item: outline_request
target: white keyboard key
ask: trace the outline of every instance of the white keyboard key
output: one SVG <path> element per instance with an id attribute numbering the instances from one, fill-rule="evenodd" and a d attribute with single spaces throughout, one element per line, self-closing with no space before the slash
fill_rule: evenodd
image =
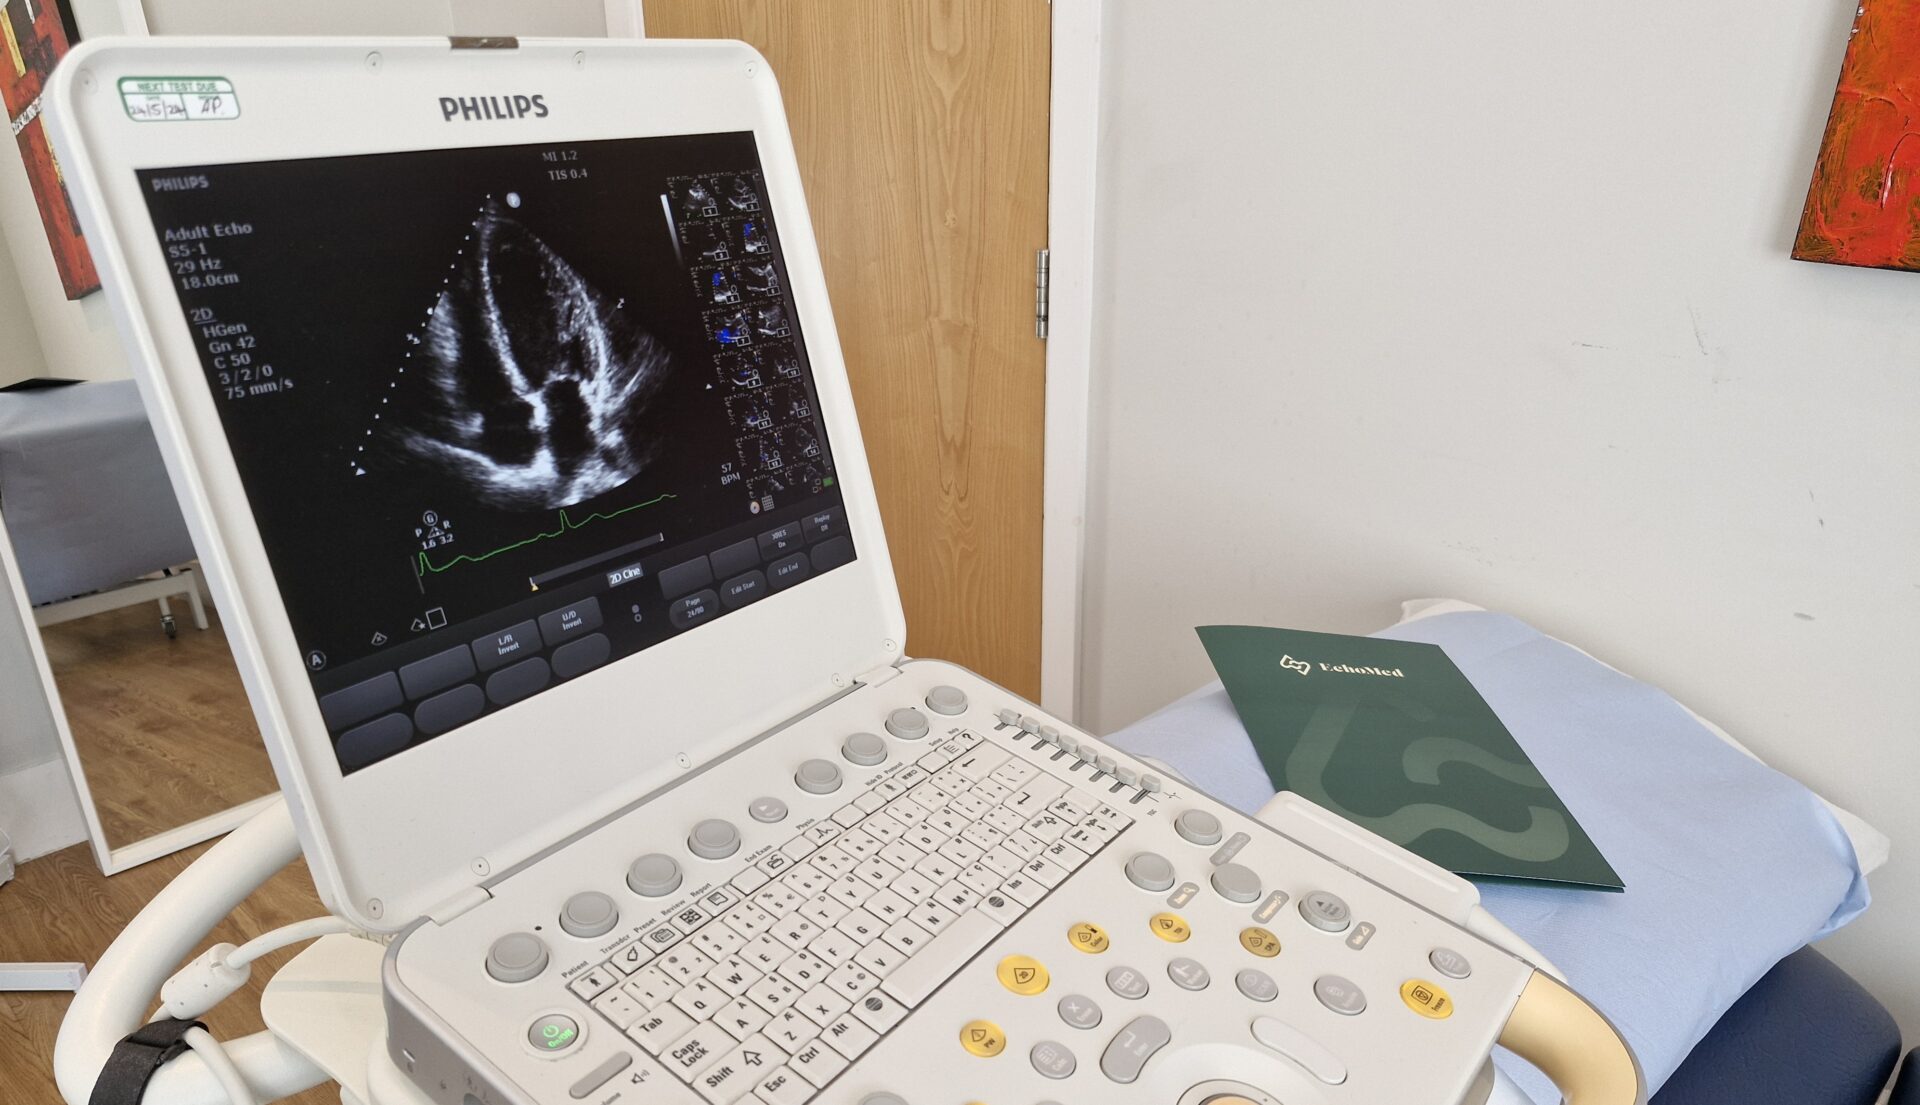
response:
<path id="1" fill-rule="evenodd" d="M 817 1092 L 813 1086 L 786 1066 L 782 1066 L 756 1084 L 754 1094 L 766 1105 L 804 1105 Z"/>
<path id="2" fill-rule="evenodd" d="M 967 828 L 971 823 L 971 819 L 961 812 L 950 807 L 944 806 L 928 817 L 925 827 L 949 838 L 956 836 Z"/>
<path id="3" fill-rule="evenodd" d="M 848 912 L 852 907 L 823 892 L 816 895 L 800 907 L 799 915 L 822 929 L 829 928 Z"/>
<path id="4" fill-rule="evenodd" d="M 879 985 L 880 978 L 858 964 L 857 960 L 837 969 L 829 975 L 825 984 L 849 1000 L 857 1000 Z"/>
<path id="5" fill-rule="evenodd" d="M 772 930 L 772 934 L 790 948 L 797 950 L 802 948 L 821 931 L 821 927 L 797 913 L 782 919 Z"/>
<path id="6" fill-rule="evenodd" d="M 1046 888 L 1042 886 L 1034 879 L 1022 872 L 1007 879 L 1000 888 L 1002 892 L 1028 908 L 1036 904 L 1046 895 Z"/>
<path id="7" fill-rule="evenodd" d="M 662 924 L 644 934 L 641 938 L 643 944 L 655 953 L 662 952 L 677 944 L 681 938 L 681 932 L 671 924 Z"/>
<path id="8" fill-rule="evenodd" d="M 837 880 L 829 888 L 827 892 L 834 899 L 851 908 L 857 908 L 876 892 L 875 888 L 852 873 L 848 873 Z"/>
<path id="9" fill-rule="evenodd" d="M 778 974 L 805 992 L 824 980 L 834 967 L 812 953 L 804 950 L 797 952 L 781 965 Z"/>
<path id="10" fill-rule="evenodd" d="M 910 869 L 925 856 L 924 850 L 904 840 L 896 840 L 885 846 L 878 855 L 880 859 L 903 871 Z"/>
<path id="11" fill-rule="evenodd" d="M 1062 841 L 1045 848 L 1042 853 L 1050 860 L 1060 866 L 1069 870 L 1075 869 L 1086 862 L 1089 857 L 1087 853 Z"/>
<path id="12" fill-rule="evenodd" d="M 909 956 L 914 954 L 931 941 L 931 935 L 924 929 L 910 920 L 902 919 L 889 926 L 882 934 L 883 940 Z"/>
<path id="13" fill-rule="evenodd" d="M 1022 827 L 1009 834 L 1003 846 L 1023 859 L 1029 858 L 1045 849 L 1047 845 Z"/>
<path id="14" fill-rule="evenodd" d="M 797 1003 L 795 1007 L 824 1028 L 838 1018 L 849 1009 L 852 998 L 841 994 L 823 983 L 810 989 Z"/>
<path id="15" fill-rule="evenodd" d="M 613 989 L 604 993 L 593 1001 L 593 1008 L 619 1028 L 624 1030 L 647 1014 L 648 1009 L 622 989 Z"/>
<path id="16" fill-rule="evenodd" d="M 750 941 L 770 928 L 777 918 L 759 906 L 751 902 L 744 902 L 726 913 L 722 918 L 722 922 Z"/>
<path id="17" fill-rule="evenodd" d="M 889 799 L 884 795 L 870 789 L 852 803 L 865 814 L 871 815 L 883 807 Z"/>
<path id="18" fill-rule="evenodd" d="M 1029 819 L 1025 826 L 1026 831 L 1045 843 L 1052 843 L 1061 839 L 1071 826 L 1062 816 L 1049 809 L 1038 814 Z"/>
<path id="19" fill-rule="evenodd" d="M 832 878 L 837 878 L 849 872 L 858 861 L 853 855 L 834 845 L 829 845 L 815 854 L 810 861 L 810 865 Z"/>
<path id="20" fill-rule="evenodd" d="M 901 842 L 909 845 L 924 854 L 935 851 L 954 834 L 947 833 L 934 825 L 929 821 L 913 827 L 904 835 Z"/>
<path id="21" fill-rule="evenodd" d="M 695 1076 L 713 1064 L 736 1044 L 733 1038 L 719 1026 L 709 1022 L 699 1024 L 671 1043 L 660 1057 L 667 1066 L 684 1080 L 691 1082 Z"/>
<path id="22" fill-rule="evenodd" d="M 692 945 L 717 962 L 731 954 L 746 942 L 746 937 L 724 924 L 709 924 L 693 935 L 691 941 Z"/>
<path id="23" fill-rule="evenodd" d="M 951 766 L 972 781 L 977 781 L 984 778 L 1010 758 L 1010 754 L 997 746 L 982 744 L 954 761 Z"/>
<path id="24" fill-rule="evenodd" d="M 853 875 L 878 890 L 884 889 L 900 874 L 900 870 L 879 857 L 875 855 L 863 860 L 854 870 Z"/>
<path id="25" fill-rule="evenodd" d="M 932 812 L 908 794 L 904 794 L 886 806 L 884 811 L 905 826 L 915 826 L 923 820 Z"/>
<path id="26" fill-rule="evenodd" d="M 876 941 L 860 951 L 851 961 L 878 978 L 883 978 L 908 959 L 907 955 L 883 941 Z"/>
<path id="27" fill-rule="evenodd" d="M 991 889 L 1000 883 L 1004 875 L 980 862 L 974 862 L 965 868 L 957 881 L 969 890 L 977 894 Z"/>
<path id="28" fill-rule="evenodd" d="M 653 957 L 651 952 L 643 945 L 637 942 L 629 944 L 610 959 L 606 964 L 623 975 L 630 975 L 647 965 Z"/>
<path id="29" fill-rule="evenodd" d="M 906 830 L 906 826 L 884 810 L 874 813 L 859 828 L 869 833 L 884 844 L 899 838 Z"/>
<path id="30" fill-rule="evenodd" d="M 649 1054 L 660 1055 L 673 1042 L 693 1029 L 695 1021 L 676 1007 L 667 1005 L 644 1016 L 627 1029 L 627 1034 L 644 1048 Z"/>
<path id="31" fill-rule="evenodd" d="M 908 1009 L 896 1000 L 884 993 L 876 991 L 867 995 L 854 1004 L 853 1013 L 876 1032 L 884 1035 L 908 1015 Z"/>
<path id="32" fill-rule="evenodd" d="M 1070 824 L 1076 824 L 1098 806 L 1098 800 L 1088 798 L 1076 790 L 1070 788 L 1049 804 L 1048 811 Z"/>
<path id="33" fill-rule="evenodd" d="M 847 1012 L 826 1027 L 818 1040 L 824 1041 L 849 1061 L 856 1059 L 879 1040 L 879 1035 L 851 1012 Z"/>
<path id="34" fill-rule="evenodd" d="M 704 974 L 713 967 L 715 961 L 694 947 L 682 945 L 660 956 L 656 963 L 668 976 L 677 980 L 683 985 Z"/>
<path id="35" fill-rule="evenodd" d="M 628 980 L 623 989 L 646 1009 L 653 1009 L 666 1002 L 680 989 L 681 983 L 655 964 L 637 973 Z"/>
<path id="36" fill-rule="evenodd" d="M 825 845 L 843 832 L 845 827 L 833 820 L 824 820 L 815 823 L 804 831 L 804 835 L 818 845 Z"/>
<path id="37" fill-rule="evenodd" d="M 710 918 L 710 914 L 700 906 L 687 906 L 673 916 L 672 923 L 685 935 L 689 935 L 706 923 Z"/>
<path id="38" fill-rule="evenodd" d="M 819 1033 L 820 1026 L 797 1009 L 789 1008 L 775 1016 L 763 1029 L 763 1034 L 788 1053 L 794 1052 Z"/>
<path id="39" fill-rule="evenodd" d="M 792 954 L 792 950 L 769 933 L 760 936 L 751 941 L 736 954 L 762 972 L 769 972 L 774 970 Z"/>
<path id="40" fill-rule="evenodd" d="M 975 795 L 969 793 L 956 796 L 950 804 L 950 808 L 965 817 L 970 823 L 983 816 L 988 809 L 993 808 L 994 803 L 989 802 Z"/>
<path id="41" fill-rule="evenodd" d="M 769 880 L 769 876 L 755 868 L 748 868 L 738 874 L 730 881 L 730 885 L 744 894 L 752 894 L 766 884 Z"/>
<path id="42" fill-rule="evenodd" d="M 1102 803 L 1094 812 L 1094 816 L 1117 831 L 1130 825 L 1133 821 L 1132 817 L 1119 808 L 1107 803 Z"/>
<path id="43" fill-rule="evenodd" d="M 842 835 L 834 845 L 856 858 L 863 859 L 878 852 L 882 842 L 862 829 L 856 828 Z"/>
<path id="44" fill-rule="evenodd" d="M 980 912 L 984 913 L 1003 926 L 1011 926 L 1026 910 L 1026 905 L 1004 892 L 997 890 L 983 897 L 977 908 Z"/>
<path id="45" fill-rule="evenodd" d="M 832 817 L 833 821 L 845 828 L 850 828 L 865 819 L 866 811 L 859 809 L 857 805 L 850 804 L 837 810 Z"/>
<path id="46" fill-rule="evenodd" d="M 778 975 L 769 975 L 748 989 L 745 996 L 770 1013 L 777 1014 L 785 1010 L 803 992 Z"/>
<path id="47" fill-rule="evenodd" d="M 990 807 L 996 807 L 1013 792 L 1010 788 L 992 779 L 988 778 L 977 783 L 970 792 L 971 795 L 983 801 Z"/>
<path id="48" fill-rule="evenodd" d="M 981 864 L 994 871 L 1000 878 L 1004 878 L 1020 868 L 1024 861 L 1023 857 L 1003 845 L 989 850 L 981 859 Z"/>
<path id="49" fill-rule="evenodd" d="M 781 846 L 780 852 L 792 860 L 799 861 L 804 859 L 816 850 L 819 845 L 807 835 L 803 834 L 791 839 Z"/>
<path id="50" fill-rule="evenodd" d="M 872 914 L 863 909 L 855 909 L 837 923 L 835 927 L 864 947 L 880 937 L 886 926 Z"/>
<path id="51" fill-rule="evenodd" d="M 985 851 L 961 838 L 950 840 L 941 846 L 937 853 L 951 862 L 961 867 L 977 862 Z"/>
<path id="52" fill-rule="evenodd" d="M 702 978 L 694 981 L 675 995 L 671 1002 L 694 1020 L 705 1020 L 735 997 L 718 986 Z"/>
<path id="53" fill-rule="evenodd" d="M 914 908 L 909 916 L 913 922 L 932 934 L 938 934 L 959 917 L 958 912 L 950 909 L 938 902 L 926 902 Z"/>
<path id="54" fill-rule="evenodd" d="M 889 889 L 884 889 L 877 892 L 865 902 L 863 908 L 888 924 L 906 917 L 913 905 L 908 900 Z"/>
<path id="55" fill-rule="evenodd" d="M 1018 788 L 1039 774 L 1039 769 L 1021 757 L 1012 757 L 994 770 L 990 775 L 991 778 L 1011 788 Z"/>
<path id="56" fill-rule="evenodd" d="M 731 1105 L 785 1060 L 785 1054 L 762 1036 L 753 1036 L 724 1054 L 693 1082 L 694 1088 L 713 1105 Z"/>
<path id="57" fill-rule="evenodd" d="M 762 873 L 771 877 L 778 877 L 794 864 L 795 860 L 784 853 L 776 851 L 759 860 L 755 865 Z"/>
<path id="58" fill-rule="evenodd" d="M 1086 825 L 1079 825 L 1069 830 L 1061 839 L 1065 842 L 1089 854 L 1097 852 L 1105 843 Z"/>
<path id="59" fill-rule="evenodd" d="M 807 950 L 825 962 L 836 967 L 851 959 L 861 950 L 859 944 L 850 937 L 837 929 L 828 929 L 810 943 Z"/>
<path id="60" fill-rule="evenodd" d="M 723 959 L 705 976 L 706 980 L 719 987 L 731 997 L 738 997 L 763 976 L 764 972 L 736 953 Z"/>
<path id="61" fill-rule="evenodd" d="M 957 880 L 945 885 L 936 891 L 931 900 L 939 902 L 956 913 L 963 913 L 972 908 L 979 900 L 981 893 Z"/>
<path id="62" fill-rule="evenodd" d="M 983 817 L 983 821 L 1003 834 L 1011 834 L 1022 830 L 1027 816 L 1004 805 L 1000 805 L 988 811 Z"/>
<path id="63" fill-rule="evenodd" d="M 826 872 L 811 864 L 802 864 L 793 869 L 788 875 L 781 880 L 782 884 L 805 898 L 809 898 L 821 892 L 839 876 Z"/>
<path id="64" fill-rule="evenodd" d="M 989 851 L 998 846 L 1007 837 L 1005 833 L 983 820 L 975 823 L 962 833 L 962 838 L 980 848 Z"/>
<path id="65" fill-rule="evenodd" d="M 776 883 L 763 889 L 754 896 L 752 901 L 766 912 L 776 918 L 785 916 L 804 901 L 804 896 L 781 884 Z"/>
<path id="66" fill-rule="evenodd" d="M 905 870 L 888 889 L 910 901 L 915 902 L 923 901 L 937 889 L 938 884 L 917 870 Z"/>
<path id="67" fill-rule="evenodd" d="M 760 1030 L 772 1018 L 769 1013 L 745 997 L 740 997 L 727 1004 L 712 1019 L 737 1039 L 744 1039 Z"/>
<path id="68" fill-rule="evenodd" d="M 848 1060 L 820 1040 L 814 1040 L 790 1057 L 787 1065 L 816 1087 L 823 1088 L 848 1066 Z"/>
<path id="69" fill-rule="evenodd" d="M 943 932 L 929 941 L 913 958 L 885 978 L 881 986 L 886 993 L 909 1007 L 916 1006 L 976 954 L 994 940 L 1003 929 L 993 919 L 977 910 L 963 915 Z"/>
<path id="70" fill-rule="evenodd" d="M 1069 872 L 1043 856 L 1038 856 L 1023 866 L 1022 872 L 1049 889 L 1056 887 L 1068 877 Z"/>
<path id="71" fill-rule="evenodd" d="M 1041 774 L 1020 787 L 1003 804 L 1016 812 L 1030 816 L 1043 810 L 1066 791 L 1066 785 L 1050 775 Z"/>

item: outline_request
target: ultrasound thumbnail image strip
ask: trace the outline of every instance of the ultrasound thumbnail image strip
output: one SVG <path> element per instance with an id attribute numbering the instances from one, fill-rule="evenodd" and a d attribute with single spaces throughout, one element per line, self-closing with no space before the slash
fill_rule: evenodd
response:
<path id="1" fill-rule="evenodd" d="M 391 399 L 375 417 L 374 459 L 428 466 L 490 505 L 513 509 L 550 509 L 572 505 L 620 487 L 640 474 L 660 448 L 642 430 L 650 402 L 672 369 L 666 349 L 585 279 L 516 215 L 521 197 L 509 192 L 503 200 L 488 195 L 450 268 L 446 283 L 420 331 L 412 335 L 405 364 L 417 377 L 401 387 L 405 375 L 389 384 Z M 356 457 L 356 473 L 368 466 Z"/>

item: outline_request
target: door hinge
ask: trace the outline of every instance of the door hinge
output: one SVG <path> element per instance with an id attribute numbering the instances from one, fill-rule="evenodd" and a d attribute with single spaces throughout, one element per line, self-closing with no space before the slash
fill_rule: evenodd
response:
<path id="1" fill-rule="evenodd" d="M 1035 285 L 1035 335 L 1042 340 L 1048 338 L 1049 324 L 1049 288 L 1050 282 L 1049 249 L 1036 250 Z"/>

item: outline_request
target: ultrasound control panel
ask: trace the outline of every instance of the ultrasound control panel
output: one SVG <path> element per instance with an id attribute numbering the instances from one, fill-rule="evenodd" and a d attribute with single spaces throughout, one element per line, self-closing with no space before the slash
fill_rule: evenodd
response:
<path id="1" fill-rule="evenodd" d="M 1484 1061 L 1532 968 L 1420 906 L 951 665 L 912 661 L 895 678 L 856 690 L 491 887 L 491 898 L 455 918 L 416 927 L 389 954 L 390 1055 L 436 1101 L 646 1103 L 650 1105 L 929 1105 L 968 1101 L 1202 1103 L 1462 1102 L 1485 1088 Z"/>

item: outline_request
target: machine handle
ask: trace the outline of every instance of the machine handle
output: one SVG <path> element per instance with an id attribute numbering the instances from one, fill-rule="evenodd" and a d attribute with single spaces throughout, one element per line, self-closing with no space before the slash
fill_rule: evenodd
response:
<path id="1" fill-rule="evenodd" d="M 1579 995 L 1548 974 L 1537 970 L 1530 978 L 1497 1041 L 1544 1072 L 1561 1091 L 1567 1105 L 1647 1105 L 1646 1083 L 1636 1058 L 1612 1024 Z"/>

